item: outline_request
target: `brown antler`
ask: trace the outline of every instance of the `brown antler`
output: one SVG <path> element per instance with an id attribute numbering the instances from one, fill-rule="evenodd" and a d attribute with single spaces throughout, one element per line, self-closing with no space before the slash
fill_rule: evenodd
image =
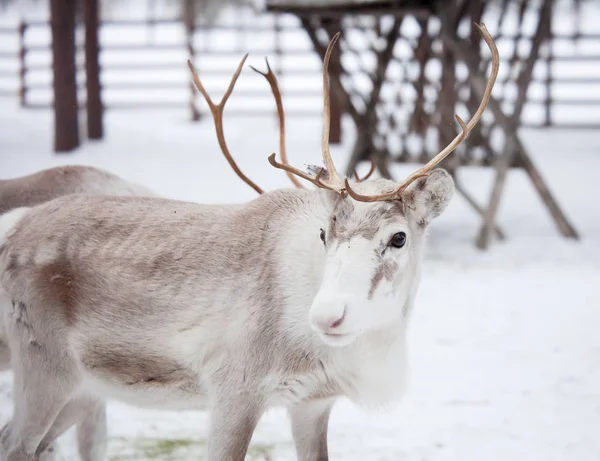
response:
<path id="1" fill-rule="evenodd" d="M 239 168 L 230 153 L 225 140 L 223 129 L 223 111 L 226 103 L 233 90 L 236 82 L 241 72 L 244 63 L 249 54 L 246 54 L 240 63 L 226 91 L 219 104 L 214 104 L 210 97 L 204 88 L 190 60 L 187 61 L 189 67 L 192 74 L 195 85 L 206 101 L 210 109 L 214 120 L 216 132 L 220 148 L 230 165 L 238 176 L 258 193 L 262 194 L 263 190 L 245 175 Z"/>
<path id="2" fill-rule="evenodd" d="M 493 87 L 498 74 L 499 64 L 499 56 L 498 51 L 493 39 L 484 24 L 475 24 L 490 49 L 492 56 L 492 68 L 486 89 L 479 107 L 467 125 L 456 114 L 456 119 L 461 127 L 461 131 L 451 143 L 425 165 L 413 173 L 400 184 L 392 191 L 388 193 L 372 196 L 368 196 L 360 194 L 352 190 L 347 180 L 345 180 L 345 188 L 350 196 L 358 201 L 369 202 L 398 199 L 410 184 L 419 178 L 427 176 L 432 169 L 436 166 L 460 145 L 464 141 L 471 130 L 479 121 L 485 109 L 490 98 Z"/>
<path id="3" fill-rule="evenodd" d="M 270 85 L 276 104 L 279 122 L 280 132 L 280 152 L 283 163 L 289 166 L 285 144 L 285 115 L 282 102 L 281 93 L 278 86 L 278 82 L 276 76 L 272 71 L 268 62 L 267 58 L 265 58 L 267 69 L 266 73 L 260 71 L 254 67 L 250 66 L 254 71 L 264 76 Z M 296 177 L 290 171 L 285 170 L 286 174 L 295 186 L 299 188 L 305 188 Z"/>
<path id="4" fill-rule="evenodd" d="M 286 163 L 280 163 L 275 160 L 275 154 L 272 154 L 269 158 L 270 165 L 307 180 L 319 187 L 339 192 L 344 196 L 346 195 L 344 184 L 344 180 L 338 174 L 331 156 L 329 149 L 330 111 L 329 89 L 328 82 L 328 66 L 332 50 L 340 35 L 339 31 L 332 39 L 329 44 L 324 57 L 323 72 L 324 113 L 322 137 L 322 153 L 323 159 L 328 175 L 326 180 L 321 179 L 322 169 L 316 176 L 312 176 Z"/>
<path id="5" fill-rule="evenodd" d="M 370 157 L 370 169 L 366 175 L 364 177 L 360 178 L 356 170 L 355 169 L 354 174 L 356 182 L 362 182 L 366 180 L 371 177 L 371 176 L 374 172 L 376 167 L 376 165 L 375 161 L 373 157 Z"/>

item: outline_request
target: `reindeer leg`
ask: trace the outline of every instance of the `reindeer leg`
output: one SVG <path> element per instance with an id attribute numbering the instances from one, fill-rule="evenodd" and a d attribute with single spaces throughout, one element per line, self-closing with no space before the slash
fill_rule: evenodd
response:
<path id="1" fill-rule="evenodd" d="M 8 370 L 11 366 L 11 354 L 5 329 L 5 315 L 12 310 L 12 302 L 4 290 L 0 287 L 0 371 Z"/>
<path id="2" fill-rule="evenodd" d="M 211 412 L 211 421 L 208 445 L 207 461 L 244 461 L 254 430 L 264 410 L 262 398 L 234 390 L 229 394 L 218 397 L 213 404 Z"/>
<path id="3" fill-rule="evenodd" d="M 84 419 L 78 424 L 77 429 L 78 451 L 82 461 L 102 461 L 106 459 L 107 441 L 106 406 L 103 401 L 97 401 L 92 407 L 88 407 L 88 413 Z"/>
<path id="4" fill-rule="evenodd" d="M 289 408 L 292 426 L 292 432 L 297 454 L 298 461 L 328 461 L 327 438 L 327 430 L 330 413 L 334 402 L 331 400 L 321 400 L 302 404 Z"/>
<path id="5" fill-rule="evenodd" d="M 0 339 L 0 371 L 3 371 L 11 369 L 11 356 L 10 349 L 7 343 Z M 48 444 L 45 448 L 40 455 L 40 461 L 51 461 L 55 458 L 54 454 L 55 448 L 53 444 Z M 0 446 L 0 454 L 2 452 Z"/>
<path id="6" fill-rule="evenodd" d="M 11 313 L 5 317 L 7 336 L 12 357 L 14 413 L 12 418 L 0 433 L 0 460 L 5 461 L 38 461 L 45 447 L 41 445 L 44 438 L 63 408 L 67 404 L 79 383 L 80 375 L 73 357 L 69 354 L 64 332 L 38 332 L 29 321 L 29 308 L 23 302 L 16 302 Z"/>
<path id="7" fill-rule="evenodd" d="M 10 312 L 12 303 L 5 292 L 0 289 L 0 311 L 1 309 L 0 319 L 0 371 L 11 370 L 11 355 L 10 348 L 8 344 L 8 340 L 5 336 L 5 313 Z M 40 455 L 40 461 L 50 461 L 54 460 L 54 447 L 51 443 Z"/>
<path id="8" fill-rule="evenodd" d="M 11 357 L 10 350 L 7 344 L 1 339 L 0 340 L 0 371 L 2 371 L 10 369 L 10 363 Z"/>
<path id="9" fill-rule="evenodd" d="M 101 461 L 105 459 L 106 455 L 106 431 L 105 408 L 104 402 L 93 397 L 81 396 L 73 399 L 64 406 L 56 418 L 53 424 L 38 447 L 38 451 L 45 450 L 59 437 L 74 424 L 78 422 L 77 429 L 77 438 L 80 458 L 84 461 Z"/>

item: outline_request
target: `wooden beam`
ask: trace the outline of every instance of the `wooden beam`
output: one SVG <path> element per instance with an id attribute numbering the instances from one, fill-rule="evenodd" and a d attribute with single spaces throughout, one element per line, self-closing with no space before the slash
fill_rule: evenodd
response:
<path id="1" fill-rule="evenodd" d="M 468 191 L 464 188 L 461 182 L 454 176 L 455 187 L 456 191 L 460 193 L 467 202 L 481 217 L 485 217 L 485 209 L 481 207 Z M 494 230 L 497 236 L 500 240 L 504 240 L 506 238 L 504 233 L 500 227 L 496 223 L 494 226 Z"/>
<path id="2" fill-rule="evenodd" d="M 196 67 L 195 58 L 194 35 L 196 26 L 196 21 L 195 0 L 184 0 L 183 9 L 184 22 L 186 34 L 186 39 L 188 55 L 188 58 Z M 201 118 L 201 114 L 196 105 L 196 88 L 192 78 L 190 75 L 189 87 L 190 91 L 189 96 L 189 102 L 191 117 L 191 121 L 199 121 Z"/>
<path id="3" fill-rule="evenodd" d="M 87 98 L 87 131 L 89 139 L 102 139 L 103 135 L 103 109 L 101 97 L 98 28 L 99 28 L 98 9 L 98 0 L 84 0 L 85 43 L 85 60 L 86 76 Z"/>
<path id="4" fill-rule="evenodd" d="M 343 110 L 349 113 L 353 120 L 356 126 L 360 126 L 362 119 L 360 112 L 353 105 L 347 92 L 341 83 L 341 80 L 333 75 L 330 80 L 331 94 L 333 94 L 342 105 Z M 315 28 L 308 17 L 301 17 L 302 24 L 308 35 L 312 43 L 315 50 L 323 61 L 326 52 L 327 44 L 321 44 L 317 37 L 317 33 Z"/>
<path id="5" fill-rule="evenodd" d="M 27 104 L 27 87 L 26 80 L 27 66 L 26 59 L 27 49 L 25 40 L 25 36 L 27 28 L 26 22 L 21 21 L 19 28 L 19 89 L 19 98 L 21 107 L 25 107 Z"/>
<path id="6" fill-rule="evenodd" d="M 377 16 L 406 16 L 410 15 L 420 18 L 430 16 L 433 12 L 433 1 L 413 0 L 409 1 L 403 0 L 381 0 L 383 1 L 360 2 L 330 2 L 326 1 L 318 2 L 281 2 L 267 1 L 266 10 L 270 12 L 282 12 L 294 14 L 298 16 L 318 16 L 322 18 L 340 18 L 344 16 L 350 16 L 359 14 Z"/>
<path id="7" fill-rule="evenodd" d="M 442 68 L 441 81 L 441 88 L 438 94 L 437 106 L 441 122 L 438 127 L 438 152 L 446 146 L 456 137 L 455 118 L 455 111 L 457 98 L 455 89 L 456 85 L 456 60 L 448 43 L 442 39 L 443 50 L 442 48 L 441 63 Z M 458 19 L 457 15 L 460 10 L 457 4 L 457 0 L 450 0 L 445 5 L 441 13 L 442 17 L 441 34 L 454 37 L 457 33 L 458 23 Z M 456 153 L 442 161 L 440 166 L 453 171 L 459 163 Z"/>
<path id="8" fill-rule="evenodd" d="M 386 45 L 383 49 L 376 53 L 377 61 L 375 73 L 372 76 L 372 91 L 368 102 L 362 115 L 363 121 L 357 127 L 358 136 L 356 145 L 346 170 L 346 175 L 349 176 L 354 172 L 359 162 L 371 156 L 375 156 L 376 165 L 382 176 L 390 178 L 390 174 L 389 170 L 385 164 L 388 158 L 382 158 L 381 152 L 376 152 L 371 142 L 373 135 L 376 131 L 377 127 L 377 121 L 376 106 L 379 101 L 381 91 L 386 75 L 389 64 L 393 56 L 393 50 L 400 33 L 400 27 L 404 18 L 400 17 L 394 20 L 392 27 L 384 37 L 386 41 Z"/>
<path id="9" fill-rule="evenodd" d="M 497 164 L 497 175 L 485 216 L 483 225 L 477 240 L 477 245 L 481 250 L 488 247 L 495 217 L 498 210 L 508 171 L 514 160 L 517 156 L 556 223 L 560 231 L 565 237 L 578 238 L 578 234 L 567 218 L 548 188 L 520 140 L 517 133 L 518 126 L 523 104 L 516 104 L 515 111 L 511 117 L 506 116 L 496 98 L 491 97 L 487 106 L 494 115 L 498 124 L 503 128 L 506 139 L 504 151 Z M 458 59 L 463 60 L 469 69 L 470 76 L 469 80 L 478 97 L 483 97 L 486 85 L 486 80 L 484 76 L 479 70 L 476 55 L 472 53 L 472 47 L 456 36 L 443 33 L 444 43 L 448 45 Z M 540 11 L 538 28 L 530 54 L 529 60 L 518 78 L 519 97 L 523 97 L 526 92 L 539 51 L 539 47 L 547 31 L 547 26 L 549 19 L 549 0 L 545 0 Z"/>
<path id="10" fill-rule="evenodd" d="M 75 51 L 75 14 L 76 0 L 50 0 L 51 18 L 52 44 L 53 61 L 54 113 L 54 125 L 55 131 L 54 148 L 55 152 L 70 152 L 79 146 L 78 117 L 78 110 L 76 80 Z"/>

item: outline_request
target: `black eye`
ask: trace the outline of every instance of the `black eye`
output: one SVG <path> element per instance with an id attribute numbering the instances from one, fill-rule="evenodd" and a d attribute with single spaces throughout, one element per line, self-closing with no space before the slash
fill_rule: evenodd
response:
<path id="1" fill-rule="evenodd" d="M 390 241 L 390 246 L 397 248 L 401 248 L 405 245 L 406 241 L 406 235 L 403 231 L 398 233 L 394 234 Z"/>
<path id="2" fill-rule="evenodd" d="M 326 243 L 325 237 L 326 239 L 326 237 L 324 229 L 320 229 L 320 238 L 325 245 Z"/>

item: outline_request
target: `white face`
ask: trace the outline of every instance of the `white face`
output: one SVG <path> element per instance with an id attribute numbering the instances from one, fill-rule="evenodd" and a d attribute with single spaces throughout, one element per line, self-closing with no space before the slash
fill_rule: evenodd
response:
<path id="1" fill-rule="evenodd" d="M 326 255 L 322 283 L 309 312 L 309 319 L 311 326 L 326 345 L 341 347 L 352 343 L 364 333 L 386 328 L 403 320 L 409 300 L 414 294 L 420 278 L 421 250 L 425 225 L 417 224 L 409 209 L 401 202 L 360 203 L 348 198 L 340 199 L 336 202 L 329 224 L 320 232 Z"/>

